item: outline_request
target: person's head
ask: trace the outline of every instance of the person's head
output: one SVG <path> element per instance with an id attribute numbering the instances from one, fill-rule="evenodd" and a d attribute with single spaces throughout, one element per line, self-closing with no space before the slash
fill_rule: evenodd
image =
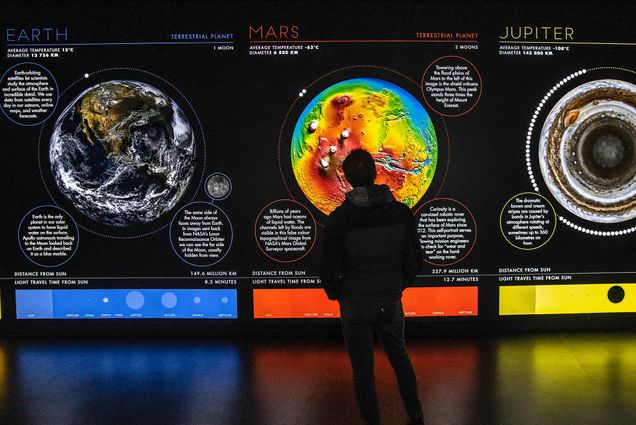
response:
<path id="1" fill-rule="evenodd" d="M 346 180 L 354 187 L 358 187 L 371 186 L 374 182 L 376 178 L 376 172 L 375 163 L 371 155 L 365 150 L 360 148 L 351 151 L 345 159 L 342 165 Z"/>

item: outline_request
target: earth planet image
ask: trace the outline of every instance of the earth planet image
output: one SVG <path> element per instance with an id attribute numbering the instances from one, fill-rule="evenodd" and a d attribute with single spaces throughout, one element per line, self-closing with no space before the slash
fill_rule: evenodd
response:
<path id="1" fill-rule="evenodd" d="M 384 80 L 369 78 L 356 78 L 337 83 L 320 92 L 304 109 L 294 128 L 291 146 L 291 160 L 293 172 L 302 191 L 317 209 L 326 214 L 331 213 L 344 199 L 351 187 L 346 181 L 341 165 L 351 149 L 362 148 L 367 150 L 375 160 L 377 175 L 376 184 L 388 184 L 396 199 L 412 207 L 420 200 L 430 185 L 436 168 L 438 152 L 436 133 L 429 115 L 418 101 L 409 93 L 400 87 Z"/>
<path id="2" fill-rule="evenodd" d="M 194 132 L 185 114 L 175 101 L 157 88 L 141 82 L 129 80 L 114 80 L 98 84 L 84 91 L 67 106 L 55 123 L 49 146 L 49 159 L 54 180 L 60 191 L 79 211 L 94 221 L 110 226 L 125 227 L 144 224 L 154 221 L 173 208 L 183 196 L 194 174 L 196 150 Z"/>

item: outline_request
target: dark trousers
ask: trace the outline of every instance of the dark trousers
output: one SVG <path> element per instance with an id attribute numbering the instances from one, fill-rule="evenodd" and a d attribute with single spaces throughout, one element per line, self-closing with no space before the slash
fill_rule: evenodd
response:
<path id="1" fill-rule="evenodd" d="M 400 391 L 408 416 L 413 419 L 422 417 L 422 408 L 419 400 L 415 374 L 405 346 L 404 333 L 404 315 L 401 301 L 390 303 L 365 303 L 346 300 L 340 300 L 341 320 L 345 343 L 352 365 L 354 388 L 358 404 L 365 423 L 369 425 L 379 424 L 379 413 L 374 374 L 374 332 L 378 336 L 384 347 L 386 353 L 396 375 Z"/>

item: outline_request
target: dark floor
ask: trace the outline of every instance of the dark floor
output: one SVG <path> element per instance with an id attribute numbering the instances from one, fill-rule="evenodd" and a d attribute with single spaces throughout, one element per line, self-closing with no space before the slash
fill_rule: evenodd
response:
<path id="1" fill-rule="evenodd" d="M 152 341 L 148 342 L 83 342 L 76 340 L 0 340 L 0 423 L 15 425 L 61 424 L 65 425 L 116 424 L 240 424 L 302 425 L 306 424 L 351 425 L 360 424 L 352 390 L 348 361 L 340 341 L 283 341 L 279 338 L 273 342 L 203 342 Z M 636 334 L 576 334 L 472 339 L 410 340 L 409 348 L 419 381 L 426 423 L 443 425 L 508 424 L 520 425 L 531 424 L 636 424 Z M 406 424 L 394 377 L 384 355 L 378 353 L 376 372 L 383 424 Z"/>

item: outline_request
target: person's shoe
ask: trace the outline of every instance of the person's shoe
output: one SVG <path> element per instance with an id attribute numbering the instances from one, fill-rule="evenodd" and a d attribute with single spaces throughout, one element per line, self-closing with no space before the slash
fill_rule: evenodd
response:
<path id="1" fill-rule="evenodd" d="M 423 416 L 422 417 L 416 418 L 411 418 L 410 421 L 410 425 L 424 425 L 424 421 Z"/>

